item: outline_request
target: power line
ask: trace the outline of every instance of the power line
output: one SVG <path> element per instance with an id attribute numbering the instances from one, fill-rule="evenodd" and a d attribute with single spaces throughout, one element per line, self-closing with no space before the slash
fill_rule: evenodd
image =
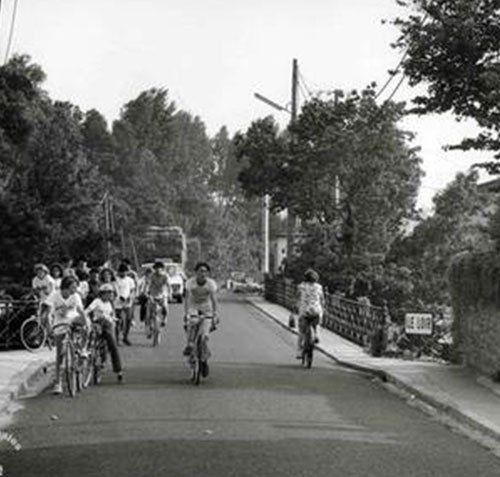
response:
<path id="1" fill-rule="evenodd" d="M 4 60 L 4 64 L 6 63 L 9 57 L 12 44 L 14 31 L 18 5 L 18 0 L 15 0 L 12 16 L 9 34 L 8 42 L 5 54 Z"/>
<path id="2" fill-rule="evenodd" d="M 388 103 L 394 96 L 402 84 L 406 76 L 402 75 L 400 80 L 390 95 L 384 102 L 384 103 Z"/>
<path id="3" fill-rule="evenodd" d="M 299 77 L 300 81 L 307 92 L 309 96 L 309 100 L 313 98 L 313 94 L 312 94 L 310 89 L 307 84 L 304 77 L 300 71 L 299 72 Z"/>
<path id="4" fill-rule="evenodd" d="M 388 79 L 382 87 L 377 93 L 375 97 L 376 100 L 385 90 L 393 80 L 398 73 L 399 69 L 406 57 L 408 53 L 408 49 L 406 49 L 399 62 L 396 67 L 390 75 Z"/>

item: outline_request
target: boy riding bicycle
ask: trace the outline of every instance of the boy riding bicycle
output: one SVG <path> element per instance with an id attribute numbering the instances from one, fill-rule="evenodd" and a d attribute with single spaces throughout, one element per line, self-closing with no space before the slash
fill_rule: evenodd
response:
<path id="1" fill-rule="evenodd" d="M 155 300 L 161 302 L 161 326 L 165 328 L 168 314 L 168 301 L 171 295 L 171 288 L 169 279 L 166 273 L 164 273 L 165 267 L 162 262 L 159 261 L 154 263 L 153 270 L 154 270 L 150 278 L 148 287 L 146 294 L 150 301 L 149 306 L 151 307 Z"/>
<path id="2" fill-rule="evenodd" d="M 208 264 L 200 261 L 195 267 L 196 277 L 189 279 L 186 284 L 185 311 L 185 315 L 184 319 L 187 338 L 187 344 L 183 353 L 186 356 L 190 356 L 193 350 L 194 345 L 194 341 L 199 331 L 203 339 L 207 344 L 210 331 L 214 330 L 217 323 L 218 323 L 217 312 L 218 305 L 216 296 L 217 288 L 216 282 L 208 276 L 210 272 L 210 268 Z M 208 362 L 202 361 L 201 373 L 203 377 L 208 376 Z M 205 319 L 200 323 L 200 316 L 213 318 L 213 320 Z"/>
<path id="3" fill-rule="evenodd" d="M 41 304 L 41 311 L 42 319 L 47 319 L 51 314 L 53 318 L 53 326 L 64 323 L 71 324 L 79 324 L 83 325 L 85 332 L 84 339 L 85 343 L 82 355 L 88 354 L 86 350 L 88 335 L 90 331 L 90 322 L 85 314 L 81 298 L 77 291 L 78 282 L 73 276 L 67 276 L 62 279 L 60 290 L 54 292 Z M 60 370 L 60 366 L 62 362 L 64 336 L 66 331 L 55 331 L 56 359 L 56 364 L 55 368 L 56 380 L 53 390 L 54 394 L 62 394 L 62 382 Z"/>

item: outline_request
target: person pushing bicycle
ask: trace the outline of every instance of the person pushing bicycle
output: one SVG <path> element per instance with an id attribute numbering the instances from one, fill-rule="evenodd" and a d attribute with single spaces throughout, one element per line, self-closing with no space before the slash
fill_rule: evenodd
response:
<path id="1" fill-rule="evenodd" d="M 186 284 L 185 311 L 185 315 L 184 319 L 186 330 L 187 340 L 187 344 L 183 352 L 184 356 L 190 356 L 193 350 L 194 345 L 194 341 L 198 332 L 197 328 L 201 325 L 200 334 L 207 343 L 210 331 L 214 330 L 216 325 L 219 321 L 218 319 L 217 285 L 215 281 L 208 276 L 210 272 L 210 266 L 204 262 L 198 262 L 195 267 L 196 276 L 189 279 Z M 205 378 L 208 374 L 208 365 L 205 360 L 203 364 L 202 374 Z M 200 325 L 198 316 L 209 317 L 214 319 L 212 320 L 204 319 Z"/>

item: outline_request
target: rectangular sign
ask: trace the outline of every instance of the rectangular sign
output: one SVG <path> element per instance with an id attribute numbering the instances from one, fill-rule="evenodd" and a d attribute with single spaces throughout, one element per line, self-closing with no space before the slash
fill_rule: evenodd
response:
<path id="1" fill-rule="evenodd" d="M 408 334 L 432 335 L 432 324 L 433 326 L 432 314 L 428 313 L 407 313 L 405 316 L 405 332 Z"/>

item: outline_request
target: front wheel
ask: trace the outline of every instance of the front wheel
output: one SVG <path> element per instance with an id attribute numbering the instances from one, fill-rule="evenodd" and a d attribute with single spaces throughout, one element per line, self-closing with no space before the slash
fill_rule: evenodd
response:
<path id="1" fill-rule="evenodd" d="M 68 391 L 70 397 L 74 397 L 76 395 L 77 387 L 77 377 L 74 352 L 71 345 L 66 344 L 65 355 L 65 374 Z"/>
<path id="2" fill-rule="evenodd" d="M 25 348 L 29 351 L 34 352 L 40 350 L 44 346 L 47 339 L 47 331 L 42 325 L 37 317 L 33 316 L 24 322 L 21 327 L 20 333 L 21 341 Z"/>

